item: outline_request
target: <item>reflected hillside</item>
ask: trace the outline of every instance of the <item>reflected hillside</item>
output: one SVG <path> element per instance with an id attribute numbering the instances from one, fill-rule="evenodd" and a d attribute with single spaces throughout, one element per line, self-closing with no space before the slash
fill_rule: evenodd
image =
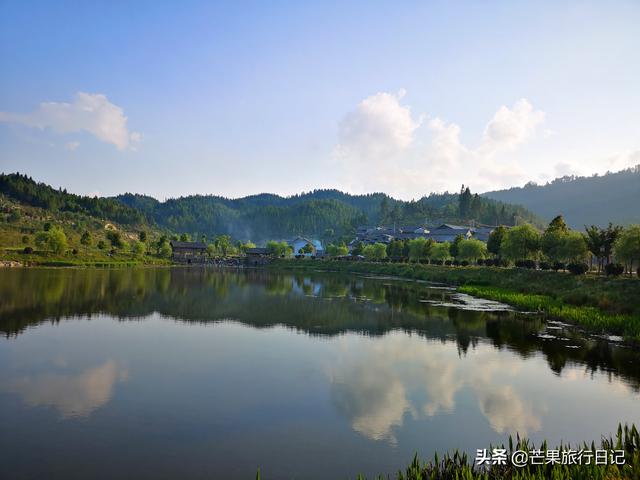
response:
<path id="1" fill-rule="evenodd" d="M 538 317 L 510 312 L 476 311 L 451 306 L 455 301 L 452 291 L 415 282 L 327 274 L 299 275 L 247 270 L 225 272 L 207 269 L 179 268 L 135 269 L 57 269 L 5 270 L 0 273 L 0 330 L 6 337 L 17 336 L 30 327 L 46 322 L 55 323 L 66 318 L 107 314 L 122 320 L 142 319 L 155 312 L 182 322 L 204 323 L 228 320 L 238 321 L 258 328 L 282 325 L 312 335 L 335 335 L 350 331 L 375 336 L 399 329 L 444 342 L 455 341 L 461 356 L 481 342 L 513 351 L 524 357 L 542 353 L 553 371 L 559 374 L 568 363 L 578 363 L 593 371 L 602 370 L 624 377 L 637 388 L 640 384 L 637 352 L 602 341 L 585 338 L 575 331 L 549 326 Z"/>

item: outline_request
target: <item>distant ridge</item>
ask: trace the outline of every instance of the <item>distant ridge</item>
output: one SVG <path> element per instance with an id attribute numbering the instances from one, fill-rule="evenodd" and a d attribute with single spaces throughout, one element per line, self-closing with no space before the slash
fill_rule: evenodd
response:
<path id="1" fill-rule="evenodd" d="M 610 222 L 623 225 L 640 223 L 640 165 L 614 173 L 608 172 L 603 175 L 595 175 L 590 177 L 574 176 L 564 176 L 544 185 L 530 183 L 522 187 L 484 193 L 483 196 L 504 202 L 521 205 L 547 220 L 551 220 L 555 215 L 562 214 L 571 227 L 581 229 L 586 225 L 606 226 Z"/>
<path id="2" fill-rule="evenodd" d="M 27 175 L 15 174 L 0 174 L 0 194 L 26 205 L 40 207 L 48 211 L 77 213 L 130 226 L 150 225 L 178 233 L 189 233 L 194 238 L 227 234 L 238 240 L 252 240 L 259 243 L 271 239 L 286 239 L 298 235 L 312 236 L 326 240 L 350 240 L 358 226 L 367 224 L 418 225 L 442 223 L 467 224 L 503 224 L 510 225 L 524 221 L 543 226 L 543 220 L 524 208 L 473 195 L 468 188 L 462 193 L 431 194 L 415 201 L 397 200 L 383 193 L 353 195 L 333 189 L 316 190 L 287 197 L 265 193 L 233 199 L 212 195 L 194 195 L 160 201 L 150 196 L 128 193 L 111 198 L 81 196 L 37 182 Z"/>

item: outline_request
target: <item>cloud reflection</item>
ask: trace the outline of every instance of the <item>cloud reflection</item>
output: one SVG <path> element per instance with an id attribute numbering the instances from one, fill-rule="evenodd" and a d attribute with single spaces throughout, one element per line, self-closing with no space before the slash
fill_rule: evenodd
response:
<path id="1" fill-rule="evenodd" d="M 385 440 L 396 443 L 394 430 L 402 426 L 406 414 L 416 419 L 454 411 L 456 404 L 456 394 L 466 387 L 476 396 L 479 408 L 493 430 L 499 433 L 518 432 L 522 435 L 541 429 L 540 411 L 536 411 L 532 402 L 524 399 L 511 383 L 520 374 L 518 364 L 505 365 L 495 361 L 496 355 L 489 346 L 480 346 L 463 358 L 459 358 L 456 349 L 447 344 L 428 342 L 421 338 L 407 336 L 401 333 L 392 333 L 380 339 L 361 338 L 345 340 L 336 362 L 328 369 L 331 385 L 331 396 L 338 411 L 348 418 L 354 430 L 373 440 Z"/>
<path id="2" fill-rule="evenodd" d="M 112 395 L 114 386 L 117 382 L 126 381 L 128 374 L 127 370 L 121 367 L 112 359 L 99 366 L 87 369 L 78 374 L 45 374 L 29 376 L 25 376 L 8 381 L 2 389 L 6 391 L 21 396 L 26 404 L 33 407 L 42 406 L 53 407 L 58 410 L 63 418 L 82 417 L 87 417 L 95 410 L 108 403 Z"/>

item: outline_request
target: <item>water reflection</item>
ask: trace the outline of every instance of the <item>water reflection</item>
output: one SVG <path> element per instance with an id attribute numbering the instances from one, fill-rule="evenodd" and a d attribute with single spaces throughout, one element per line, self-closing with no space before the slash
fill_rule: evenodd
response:
<path id="1" fill-rule="evenodd" d="M 128 376 L 127 369 L 120 367 L 114 360 L 108 360 L 102 364 L 77 373 L 52 373 L 20 376 L 3 380 L 0 391 L 19 395 L 27 405 L 34 407 L 54 407 L 63 418 L 86 417 L 105 404 L 110 400 L 115 384 L 126 380 Z M 65 365 L 64 361 L 57 360 L 58 365 Z"/>
<path id="2" fill-rule="evenodd" d="M 392 333 L 385 338 L 385 342 L 352 341 L 335 363 L 330 373 L 332 398 L 338 410 L 349 419 L 353 428 L 370 439 L 396 442 L 394 427 L 401 427 L 406 414 L 414 419 L 452 412 L 456 409 L 456 395 L 466 387 L 473 392 L 481 412 L 497 433 L 519 432 L 526 435 L 541 428 L 540 414 L 544 407 L 543 403 L 535 405 L 517 393 L 511 384 L 514 378 L 522 374 L 520 362 L 506 363 L 504 358 L 487 345 L 480 345 L 465 359 L 460 360 L 455 352 L 444 343 L 426 342 L 398 333 Z"/>
<path id="3" fill-rule="evenodd" d="M 570 363 L 585 364 L 591 372 L 604 371 L 623 378 L 636 389 L 640 389 L 640 371 L 637 352 L 592 338 L 586 338 L 570 329 L 546 325 L 541 319 L 520 316 L 512 312 L 488 311 L 473 304 L 467 309 L 455 308 L 464 298 L 446 289 L 429 287 L 421 283 L 409 283 L 383 279 L 329 275 L 305 275 L 275 274 L 261 271 L 221 272 L 212 270 L 183 268 L 95 270 L 81 269 L 3 270 L 0 274 L 0 329 L 7 337 L 19 335 L 28 327 L 44 322 L 56 323 L 64 318 L 107 313 L 124 320 L 141 318 L 155 312 L 186 322 L 211 322 L 232 318 L 256 327 L 265 327 L 281 324 L 312 335 L 334 335 L 349 331 L 375 336 L 396 329 L 414 332 L 426 338 L 456 341 L 460 356 L 475 346 L 480 338 L 488 338 L 495 347 L 516 351 L 523 359 L 542 351 L 550 368 L 558 374 Z"/>

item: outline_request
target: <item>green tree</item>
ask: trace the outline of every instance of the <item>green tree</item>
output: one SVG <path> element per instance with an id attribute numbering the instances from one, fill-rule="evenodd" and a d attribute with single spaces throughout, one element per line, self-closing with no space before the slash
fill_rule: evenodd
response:
<path id="1" fill-rule="evenodd" d="M 160 246 L 159 251 L 159 255 L 164 258 L 171 258 L 173 252 L 171 247 L 168 241 L 164 241 Z"/>
<path id="2" fill-rule="evenodd" d="M 249 240 L 245 242 L 240 244 L 239 246 L 239 250 L 244 254 L 249 249 L 256 248 L 256 245 L 252 242 Z"/>
<path id="3" fill-rule="evenodd" d="M 286 256 L 289 249 L 289 245 L 284 241 L 280 242 L 273 240 L 267 241 L 266 247 L 270 255 L 274 257 L 281 257 Z"/>
<path id="4" fill-rule="evenodd" d="M 104 241 L 103 240 L 99 240 L 97 244 L 97 248 L 101 250 L 104 250 L 106 247 L 106 245 Z"/>
<path id="5" fill-rule="evenodd" d="M 487 254 L 487 247 L 485 243 L 477 239 L 467 239 L 460 242 L 458 246 L 458 258 L 462 260 L 472 261 L 476 261 L 480 259 L 486 258 Z"/>
<path id="6" fill-rule="evenodd" d="M 64 232 L 60 227 L 54 225 L 47 233 L 47 245 L 54 253 L 61 254 L 65 252 L 68 246 L 66 234 Z"/>
<path id="7" fill-rule="evenodd" d="M 640 225 L 636 224 L 628 227 L 619 235 L 614 245 L 614 252 L 616 259 L 625 263 L 628 267 L 629 273 L 633 272 L 633 267 L 635 262 L 640 260 Z"/>
<path id="8" fill-rule="evenodd" d="M 499 258 L 501 253 L 501 248 L 504 237 L 507 230 L 503 225 L 500 225 L 490 233 L 487 243 L 487 248 L 488 252 Z"/>
<path id="9" fill-rule="evenodd" d="M 308 243 L 299 249 L 298 253 L 301 254 L 309 254 L 313 253 L 314 248 L 313 247 L 310 243 Z"/>
<path id="10" fill-rule="evenodd" d="M 142 241 L 138 240 L 133 240 L 130 245 L 131 250 L 133 254 L 137 256 L 141 256 L 145 251 L 145 245 Z"/>
<path id="11" fill-rule="evenodd" d="M 80 241 L 80 242 L 83 246 L 87 247 L 91 246 L 92 242 L 92 239 L 91 235 L 89 231 L 85 231 L 82 235 Z"/>
<path id="12" fill-rule="evenodd" d="M 230 235 L 219 235 L 214 239 L 214 244 L 218 252 L 222 253 L 223 256 L 227 256 L 228 253 L 231 253 L 232 246 L 232 241 Z"/>
<path id="13" fill-rule="evenodd" d="M 469 187 L 462 186 L 458 201 L 459 201 L 459 214 L 460 218 L 468 218 L 470 212 L 472 200 L 472 196 Z"/>
<path id="14" fill-rule="evenodd" d="M 562 260 L 568 263 L 581 263 L 585 261 L 589 254 L 588 244 L 581 233 L 574 231 L 569 231 L 564 234 L 560 251 Z"/>
<path id="15" fill-rule="evenodd" d="M 117 248 L 119 249 L 124 247 L 124 243 L 120 232 L 115 230 L 107 230 L 106 235 L 107 238 L 110 242 L 113 248 Z"/>
<path id="16" fill-rule="evenodd" d="M 455 237 L 455 238 L 450 248 L 450 252 L 453 257 L 457 258 L 459 254 L 458 248 L 459 244 L 466 238 L 462 235 L 460 234 Z"/>
<path id="17" fill-rule="evenodd" d="M 450 242 L 443 242 L 441 243 L 436 243 L 432 246 L 431 250 L 430 257 L 435 260 L 446 260 L 451 257 L 450 248 Z"/>
<path id="18" fill-rule="evenodd" d="M 537 259 L 540 246 L 540 235 L 536 229 L 529 224 L 523 224 L 507 230 L 502 243 L 501 252 L 503 256 L 512 261 L 532 259 Z"/>
<path id="19" fill-rule="evenodd" d="M 386 246 L 384 243 L 376 243 L 368 245 L 364 248 L 363 254 L 367 260 L 381 260 L 387 257 Z"/>
<path id="20" fill-rule="evenodd" d="M 597 259 L 597 264 L 598 272 L 601 271 L 604 258 L 604 241 L 605 237 L 604 230 L 594 225 L 587 227 L 585 224 L 585 231 L 584 238 L 591 255 Z"/>
<path id="21" fill-rule="evenodd" d="M 147 240 L 147 232 L 143 230 L 139 232 L 138 236 L 138 240 L 141 242 L 145 243 Z"/>
<path id="22" fill-rule="evenodd" d="M 408 242 L 408 254 L 410 261 L 417 262 L 421 260 L 427 259 L 430 255 L 433 244 L 433 240 L 427 240 L 421 236 L 417 238 L 413 239 Z"/>
<path id="23" fill-rule="evenodd" d="M 185 242 L 189 242 L 190 240 L 190 238 L 188 234 L 186 233 L 182 233 L 180 236 L 180 241 Z"/>

